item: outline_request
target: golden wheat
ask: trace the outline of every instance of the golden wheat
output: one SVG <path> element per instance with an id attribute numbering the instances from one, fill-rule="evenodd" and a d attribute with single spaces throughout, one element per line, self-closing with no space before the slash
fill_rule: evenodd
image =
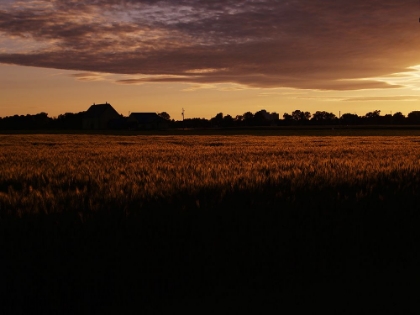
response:
<path id="1" fill-rule="evenodd" d="M 273 196 L 286 196 L 298 191 L 320 191 L 325 188 L 332 189 L 341 185 L 348 187 L 357 187 L 356 198 L 374 194 L 379 198 L 387 198 L 384 188 L 391 183 L 394 190 L 416 194 L 417 176 L 420 169 L 420 140 L 416 137 L 275 137 L 239 136 L 128 136 L 75 135 L 9 135 L 0 137 L 0 214 L 21 216 L 26 213 L 50 213 L 77 210 L 99 211 L 111 207 L 127 208 L 134 205 L 141 210 L 143 203 L 170 199 L 180 193 L 189 196 L 197 206 L 203 205 L 203 201 L 198 199 L 207 191 L 213 191 L 211 198 L 222 199 L 225 194 L 241 191 L 250 192 L 259 191 L 268 185 Z M 336 198 L 347 198 L 345 189 L 337 189 Z"/>

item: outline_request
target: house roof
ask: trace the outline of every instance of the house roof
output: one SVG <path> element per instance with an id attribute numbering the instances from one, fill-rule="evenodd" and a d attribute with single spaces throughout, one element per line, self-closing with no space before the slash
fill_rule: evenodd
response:
<path id="1" fill-rule="evenodd" d="M 86 111 L 85 116 L 85 117 L 90 118 L 100 117 L 107 109 L 111 109 L 112 110 L 117 114 L 118 114 L 115 110 L 110 104 L 106 103 L 104 104 L 97 104 L 91 105 L 89 109 Z"/>
<path id="2" fill-rule="evenodd" d="M 149 123 L 159 122 L 166 121 L 166 120 L 155 113 L 151 112 L 147 112 L 143 113 L 138 112 L 136 113 L 132 113 L 130 114 L 130 118 L 134 118 L 135 119 L 140 123 L 144 124 Z"/>

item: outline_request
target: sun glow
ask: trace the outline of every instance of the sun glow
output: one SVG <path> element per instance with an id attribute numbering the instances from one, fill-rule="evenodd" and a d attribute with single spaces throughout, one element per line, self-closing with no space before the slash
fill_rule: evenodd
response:
<path id="1" fill-rule="evenodd" d="M 386 83 L 390 85 L 394 85 L 404 87 L 413 90 L 420 90 L 420 65 L 410 66 L 412 67 L 407 68 L 407 71 L 399 72 L 385 76 L 381 76 L 373 78 L 369 78 L 369 80 L 374 80 Z"/>

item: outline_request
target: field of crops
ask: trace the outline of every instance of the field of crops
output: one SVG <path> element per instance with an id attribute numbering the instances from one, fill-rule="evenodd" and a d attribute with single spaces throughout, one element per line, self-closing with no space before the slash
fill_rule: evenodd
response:
<path id="1" fill-rule="evenodd" d="M 69 312 L 88 313 L 93 309 L 142 306 L 152 308 L 169 301 L 219 301 L 223 298 L 290 293 L 328 287 L 327 283 L 363 282 L 363 288 L 377 289 L 379 278 L 382 288 L 420 281 L 416 268 L 419 261 L 416 244 L 420 239 L 418 210 L 420 203 L 420 139 L 416 137 L 280 137 L 242 136 L 132 136 L 88 135 L 0 135 L 0 226 L 3 270 L 10 270 L 2 284 L 0 292 L 11 301 L 9 311 L 26 313 L 23 305 L 37 305 L 42 313 L 59 312 L 68 307 Z"/>
<path id="2" fill-rule="evenodd" d="M 247 199 L 246 204 L 272 204 L 279 201 L 295 204 L 305 203 L 320 196 L 306 193 L 328 194 L 328 200 L 323 200 L 322 206 L 335 207 L 336 203 L 342 204 L 367 199 L 371 201 L 385 202 L 403 197 L 416 199 L 419 190 L 420 150 L 420 140 L 416 137 L 310 137 L 194 136 L 189 137 L 175 136 L 139 136 L 127 137 L 67 135 L 28 135 L 24 136 L 0 136 L 0 216 L 20 216 L 37 213 L 77 212 L 84 213 L 107 211 L 137 212 L 151 206 L 171 206 L 191 209 L 212 207 L 236 196 Z"/>

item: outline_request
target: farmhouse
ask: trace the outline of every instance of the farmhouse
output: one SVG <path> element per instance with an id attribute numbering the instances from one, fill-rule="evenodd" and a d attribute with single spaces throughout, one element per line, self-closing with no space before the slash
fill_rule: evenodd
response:
<path id="1" fill-rule="evenodd" d="M 169 125 L 167 120 L 163 118 L 155 113 L 151 112 L 147 112 L 143 113 L 138 112 L 136 113 L 131 113 L 129 117 L 128 118 L 128 122 L 127 122 L 130 128 L 135 129 L 167 129 Z"/>
<path id="2" fill-rule="evenodd" d="M 103 129 L 108 129 L 110 121 L 121 118 L 117 111 L 109 104 L 105 103 L 106 104 L 93 104 L 85 113 L 83 119 L 83 129 L 96 129 L 94 130 Z"/>

